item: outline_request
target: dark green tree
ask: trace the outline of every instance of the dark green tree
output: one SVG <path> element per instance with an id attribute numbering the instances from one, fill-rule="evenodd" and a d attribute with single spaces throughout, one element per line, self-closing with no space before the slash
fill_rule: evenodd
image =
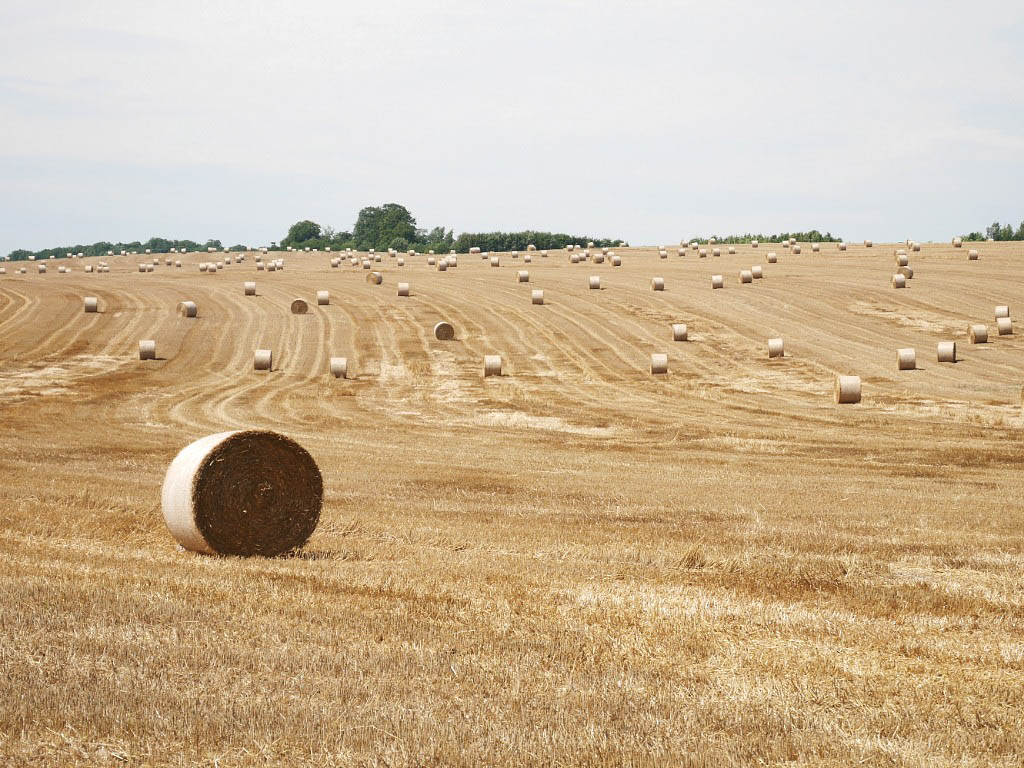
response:
<path id="1" fill-rule="evenodd" d="M 315 222 L 308 220 L 304 220 L 295 223 L 290 227 L 286 237 L 281 242 L 281 246 L 285 248 L 292 246 L 296 247 L 308 243 L 308 241 L 319 239 L 321 236 L 321 226 Z"/>
<path id="2" fill-rule="evenodd" d="M 367 207 L 360 210 L 353 232 L 353 237 L 359 250 L 367 250 L 371 248 L 381 250 L 386 249 L 394 239 L 401 238 L 410 243 L 417 242 L 416 222 L 411 213 L 402 205 L 390 203 L 377 207 Z"/>

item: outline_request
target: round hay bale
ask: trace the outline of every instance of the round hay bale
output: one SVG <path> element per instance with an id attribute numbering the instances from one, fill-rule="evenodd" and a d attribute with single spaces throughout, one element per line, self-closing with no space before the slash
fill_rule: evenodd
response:
<path id="1" fill-rule="evenodd" d="M 736 251 L 735 247 L 729 245 L 728 249 L 728 253 L 731 255 L 735 255 Z"/>
<path id="2" fill-rule="evenodd" d="M 272 350 L 260 349 L 256 349 L 254 355 L 254 369 L 258 371 L 271 371 L 273 359 Z"/>
<path id="3" fill-rule="evenodd" d="M 141 340 L 139 343 L 139 360 L 156 360 L 156 346 L 154 340 Z"/>
<path id="4" fill-rule="evenodd" d="M 784 357 L 784 342 L 782 338 L 773 338 L 768 340 L 768 359 Z"/>
<path id="5" fill-rule="evenodd" d="M 690 248 L 695 251 L 699 249 L 699 244 L 695 241 L 694 241 L 690 243 Z"/>
<path id="6" fill-rule="evenodd" d="M 215 265 L 217 270 L 222 270 L 224 266 L 224 262 L 222 261 L 217 261 Z"/>
<path id="7" fill-rule="evenodd" d="M 769 252 L 766 257 L 766 261 L 769 263 L 777 263 L 777 254 L 774 252 Z"/>
<path id="8" fill-rule="evenodd" d="M 686 324 L 677 323 L 672 325 L 673 341 L 687 341 L 688 330 Z"/>
<path id="9" fill-rule="evenodd" d="M 853 376 L 837 375 L 835 380 L 834 389 L 835 402 L 839 404 L 854 404 L 861 402 L 861 380 L 859 376 Z"/>
<path id="10" fill-rule="evenodd" d="M 398 257 L 396 261 L 397 266 L 401 267 L 405 265 L 405 261 L 404 257 Z"/>
<path id="11" fill-rule="evenodd" d="M 654 277 L 651 281 L 651 287 L 653 291 L 664 291 L 665 287 L 665 282 L 663 277 Z"/>
<path id="12" fill-rule="evenodd" d="M 662 248 L 659 252 L 659 258 L 662 259 L 667 259 L 668 257 L 667 251 L 663 249 Z"/>
<path id="13" fill-rule="evenodd" d="M 491 256 L 489 260 L 490 267 L 500 267 L 500 260 L 498 256 Z"/>
<path id="14" fill-rule="evenodd" d="M 341 261 L 340 257 L 338 257 L 330 259 L 330 264 L 331 268 L 339 268 L 340 266 L 340 261 Z"/>
<path id="15" fill-rule="evenodd" d="M 529 272 L 525 270 L 521 270 L 517 272 L 517 283 L 525 283 L 529 282 Z"/>
<path id="16" fill-rule="evenodd" d="M 528 253 L 524 255 L 524 263 L 532 263 L 532 255 Z"/>
<path id="17" fill-rule="evenodd" d="M 366 282 L 369 284 L 379 285 L 382 284 L 383 278 L 382 273 L 376 271 L 372 271 L 366 277 Z"/>
<path id="18" fill-rule="evenodd" d="M 143 273 L 147 272 L 147 265 L 143 263 L 139 263 L 138 265 L 138 269 L 139 273 Z"/>
<path id="19" fill-rule="evenodd" d="M 708 250 L 704 248 L 700 248 L 698 252 L 699 259 L 700 258 L 707 258 L 708 254 Z"/>
<path id="20" fill-rule="evenodd" d="M 593 261 L 595 264 L 599 264 L 604 263 L 605 259 L 605 255 L 601 254 L 595 254 Z"/>
<path id="21" fill-rule="evenodd" d="M 481 253 L 481 248 L 476 246 L 472 246 L 474 247 L 470 247 L 469 252 L 471 254 L 477 254 Z"/>
<path id="22" fill-rule="evenodd" d="M 916 350 L 913 348 L 902 348 L 897 350 L 898 360 L 898 370 L 916 370 Z"/>
<path id="23" fill-rule="evenodd" d="M 277 270 L 277 266 L 275 262 L 271 261 L 267 263 L 267 265 L 266 272 L 274 272 Z"/>
<path id="24" fill-rule="evenodd" d="M 528 252 L 529 251 L 536 251 L 536 246 L 533 244 L 528 244 L 526 248 Z"/>
<path id="25" fill-rule="evenodd" d="M 962 238 L 958 237 L 953 237 L 952 242 L 953 247 L 957 248 L 961 248 L 962 246 Z"/>
<path id="26" fill-rule="evenodd" d="M 94 265 L 86 265 L 84 269 L 85 273 L 93 273 L 94 269 Z"/>
<path id="27" fill-rule="evenodd" d="M 908 266 L 909 262 L 909 257 L 905 254 L 899 254 L 899 252 L 896 256 L 896 262 L 897 266 L 902 267 Z"/>
<path id="28" fill-rule="evenodd" d="M 988 330 L 986 325 L 982 324 L 970 324 L 968 331 L 968 336 L 971 344 L 976 344 L 987 343 L 988 339 Z"/>
<path id="29" fill-rule="evenodd" d="M 1009 306 L 1005 305 L 996 305 L 994 312 L 994 319 L 1005 318 L 1010 318 L 1010 313 Z"/>
<path id="30" fill-rule="evenodd" d="M 1011 318 L 1007 317 L 1001 317 L 996 320 L 998 335 L 1012 335 L 1013 331 Z"/>
<path id="31" fill-rule="evenodd" d="M 497 355 L 484 355 L 484 369 L 483 373 L 484 377 L 497 376 L 502 376 L 502 358 Z"/>
<path id="32" fill-rule="evenodd" d="M 336 378 L 347 378 L 348 367 L 347 362 L 347 358 L 343 357 L 330 357 L 329 369 L 332 376 Z"/>
<path id="33" fill-rule="evenodd" d="M 448 263 L 446 259 L 442 258 L 436 263 L 437 271 L 442 272 L 446 272 L 448 268 Z"/>
<path id="34" fill-rule="evenodd" d="M 316 296 L 317 294 L 317 305 L 321 306 L 330 305 L 329 291 L 325 290 L 318 290 Z"/>
<path id="35" fill-rule="evenodd" d="M 870 240 L 865 240 L 864 243 L 865 248 L 869 248 L 873 247 L 873 242 Z"/>
<path id="36" fill-rule="evenodd" d="M 951 341 L 945 341 L 937 343 L 937 361 L 940 363 L 956 363 L 956 343 Z"/>
<path id="37" fill-rule="evenodd" d="M 721 251 L 719 248 L 715 248 L 713 249 L 712 250 L 712 257 L 720 257 L 721 255 Z"/>
<path id="38" fill-rule="evenodd" d="M 581 263 L 580 262 L 580 258 L 578 254 L 573 253 L 570 257 L 570 263 L 575 264 Z"/>
<path id="39" fill-rule="evenodd" d="M 84 313 L 98 313 L 98 299 L 95 297 L 90 297 L 86 296 L 88 297 L 84 297 Z"/>
<path id="40" fill-rule="evenodd" d="M 763 270 L 761 265 L 753 265 L 750 270 L 752 275 L 753 279 L 763 279 Z"/>
<path id="41" fill-rule="evenodd" d="M 797 245 L 793 245 L 792 247 L 791 245 L 791 252 L 794 254 L 799 255 L 801 252 L 801 246 Z"/>
<path id="42" fill-rule="evenodd" d="M 182 263 L 180 260 L 176 260 L 174 263 L 175 268 L 180 268 L 182 267 Z"/>
<path id="43" fill-rule="evenodd" d="M 256 283 L 252 281 L 248 281 L 243 283 L 244 289 L 244 296 L 256 296 Z"/>
<path id="44" fill-rule="evenodd" d="M 743 284 L 752 283 L 753 277 L 751 270 L 742 270 L 739 272 L 738 283 Z"/>
<path id="45" fill-rule="evenodd" d="M 308 305 L 306 301 L 298 298 L 291 301 L 290 310 L 292 314 L 306 314 L 308 310 Z"/>
<path id="46" fill-rule="evenodd" d="M 361 263 L 362 263 L 362 268 L 365 270 L 370 270 L 372 267 L 372 262 L 368 259 L 363 259 Z"/>
<path id="47" fill-rule="evenodd" d="M 754 241 L 751 241 L 751 247 L 754 248 L 758 248 L 759 244 L 760 243 L 756 240 L 752 240 Z"/>
<path id="48" fill-rule="evenodd" d="M 449 323 L 442 321 L 436 324 L 433 329 L 433 333 L 436 339 L 441 340 L 450 340 L 454 339 L 455 335 L 454 327 Z"/>
<path id="49" fill-rule="evenodd" d="M 375 263 L 379 263 L 383 260 L 381 254 L 378 253 L 373 255 L 373 260 Z"/>
<path id="50" fill-rule="evenodd" d="M 397 288 L 397 295 L 400 297 L 410 297 L 410 288 L 408 282 L 399 282 Z"/>
<path id="51" fill-rule="evenodd" d="M 788 239 L 788 243 L 791 247 L 792 246 L 796 244 L 796 240 L 793 236 Z"/>
<path id="52" fill-rule="evenodd" d="M 531 294 L 531 300 L 532 304 L 537 305 L 544 305 L 544 290 L 534 289 Z"/>
<path id="53" fill-rule="evenodd" d="M 898 268 L 897 273 L 903 276 L 907 280 L 912 279 L 914 274 L 912 269 L 908 266 L 902 266 Z"/>
<path id="54" fill-rule="evenodd" d="M 183 301 L 178 303 L 177 308 L 177 312 L 179 316 L 189 318 L 195 318 L 197 315 L 197 305 L 192 301 Z"/>
<path id="55" fill-rule="evenodd" d="M 839 242 L 837 247 L 839 251 L 845 251 L 847 250 L 847 246 L 845 242 Z"/>
<path id="56" fill-rule="evenodd" d="M 208 554 L 273 557 L 296 549 L 306 542 L 318 524 L 323 500 L 323 480 L 316 463 L 307 451 L 291 439 L 273 432 L 253 430 L 217 433 L 197 440 L 179 452 L 167 470 L 161 493 L 163 518 L 174 539 L 186 550 Z"/>
<path id="57" fill-rule="evenodd" d="M 547 258 L 548 256 L 548 251 L 546 250 L 542 250 L 540 253 L 541 257 L 543 258 Z"/>
<path id="58" fill-rule="evenodd" d="M 820 245 L 817 243 L 813 243 L 811 247 L 813 253 L 819 253 L 820 251 Z"/>
<path id="59" fill-rule="evenodd" d="M 681 257 L 685 256 L 686 251 L 684 247 L 680 247 L 677 251 L 677 255 Z"/>
<path id="60" fill-rule="evenodd" d="M 594 290 L 600 290 L 601 286 L 601 280 L 600 276 L 589 276 L 589 289 Z"/>
<path id="61" fill-rule="evenodd" d="M 512 252 L 511 250 L 511 256 L 514 260 L 519 258 L 519 253 L 517 250 L 513 250 Z"/>
<path id="62" fill-rule="evenodd" d="M 977 250 L 972 249 L 969 251 L 968 258 L 970 260 L 979 260 L 979 254 Z"/>
<path id="63" fill-rule="evenodd" d="M 894 274 L 891 281 L 893 288 L 898 289 L 905 288 L 906 284 L 906 279 L 904 275 L 900 274 Z"/>
<path id="64" fill-rule="evenodd" d="M 257 271 L 263 271 L 265 270 L 265 266 L 263 262 L 257 262 L 255 266 Z"/>
<path id="65" fill-rule="evenodd" d="M 612 254 L 610 258 L 611 264 L 614 267 L 618 267 L 622 265 L 622 261 L 620 256 Z"/>
<path id="66" fill-rule="evenodd" d="M 667 354 L 657 353 L 652 353 L 650 361 L 650 370 L 652 375 L 656 375 L 667 374 L 668 370 L 668 358 Z"/>
<path id="67" fill-rule="evenodd" d="M 724 288 L 724 279 L 722 275 L 712 275 L 711 280 L 713 290 L 714 289 Z"/>
<path id="68" fill-rule="evenodd" d="M 920 252 L 921 248 L 920 243 L 916 242 L 913 242 L 910 246 L 913 252 Z"/>

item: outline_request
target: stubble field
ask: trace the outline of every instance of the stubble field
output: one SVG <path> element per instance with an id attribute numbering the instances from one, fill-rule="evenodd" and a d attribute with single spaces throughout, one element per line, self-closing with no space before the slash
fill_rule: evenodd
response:
<path id="1" fill-rule="evenodd" d="M 978 262 L 949 245 L 923 244 L 906 290 L 891 289 L 894 244 L 793 254 L 765 243 L 716 258 L 619 248 L 624 264 L 570 264 L 564 250 L 525 264 L 502 253 L 499 269 L 470 254 L 442 274 L 419 256 L 379 263 L 383 285 L 369 285 L 360 267 L 330 268 L 329 254 L 284 254 L 284 272 L 256 272 L 252 254 L 211 276 L 198 271 L 203 253 L 140 275 L 137 257 L 110 257 L 110 274 L 84 274 L 84 260 L 62 262 L 74 271 L 0 275 L 0 762 L 11 765 L 775 765 L 1019 766 L 1024 760 L 1024 507 L 1022 503 L 1024 335 L 996 336 L 994 305 L 1024 311 L 1024 245 L 982 242 Z M 244 427 L 282 431 L 309 449 L 325 477 L 325 504 L 319 529 L 299 555 L 274 559 L 223 559 L 178 552 L 162 521 L 158 499 L 165 469 L 180 448 L 205 434 Z M 835 373 L 861 376 L 863 402 L 839 407 L 831 398 Z M 483 379 L 483 355 L 502 355 L 505 376 Z M 327 371 L 330 356 L 348 357 L 350 379 L 336 381 Z M 899 347 L 916 347 L 919 370 L 897 371 Z M 957 341 L 958 363 L 936 363 L 936 343 Z M 273 349 L 275 371 L 253 371 L 256 348 Z M 989 344 L 967 344 L 968 323 L 988 324 Z M 439 319 L 455 325 L 455 341 L 437 341 L 430 330 Z M 668 353 L 669 374 L 651 376 L 650 354 Z M 140 339 L 156 340 L 158 361 L 138 361 Z M 741 286 L 737 272 L 761 263 L 766 277 Z M 768 360 L 766 342 L 783 337 L 787 356 Z M 197 319 L 176 316 L 181 300 L 196 301 Z M 672 342 L 671 323 L 687 323 L 689 341 Z M 83 314 L 82 297 L 99 297 L 101 313 Z M 296 296 L 311 303 L 307 316 L 288 313 Z M 245 280 L 257 281 L 257 297 L 242 296 Z M 317 307 L 314 293 L 325 288 L 332 303 Z M 411 297 L 397 297 L 398 280 L 411 283 Z M 724 274 L 725 289 L 711 290 L 711 274 Z M 531 305 L 532 289 L 544 289 L 545 305 Z M 666 291 L 651 291 L 653 276 L 665 277 Z"/>

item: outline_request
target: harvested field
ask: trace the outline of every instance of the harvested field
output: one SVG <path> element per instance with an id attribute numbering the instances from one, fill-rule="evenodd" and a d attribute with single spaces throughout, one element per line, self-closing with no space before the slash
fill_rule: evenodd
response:
<path id="1" fill-rule="evenodd" d="M 260 272 L 258 296 L 245 296 L 238 283 L 257 276 L 250 260 L 210 277 L 196 268 L 205 254 L 185 254 L 182 266 L 138 275 L 137 256 L 107 257 L 110 273 L 51 272 L 0 275 L 0 675 L 0 762 L 11 765 L 792 765 L 1019 766 L 1024 760 L 1024 514 L 1018 477 L 1024 465 L 1024 333 L 967 344 L 968 325 L 992 322 L 993 305 L 1024 306 L 1021 243 L 981 243 L 977 262 L 949 243 L 922 245 L 905 290 L 892 291 L 892 246 L 859 244 L 794 255 L 769 242 L 702 260 L 694 250 L 615 248 L 623 266 L 570 261 L 565 250 L 532 261 L 528 284 L 515 282 L 517 260 L 469 258 L 441 273 L 422 254 L 376 264 L 385 288 L 369 284 L 359 262 L 332 269 L 328 253 L 287 253 L 287 271 Z M 181 447 L 206 434 L 241 429 L 278 430 L 310 451 L 324 476 L 321 525 L 299 554 L 275 559 L 218 558 L 177 551 L 159 510 L 164 471 Z M 835 374 L 860 376 L 864 393 L 859 405 L 834 404 Z M 736 281 L 767 247 L 780 253 L 751 284 Z M 328 288 L 331 303 L 292 315 L 290 301 Z M 937 364 L 936 344 L 958 341 L 958 363 Z M 255 349 L 274 350 L 273 372 L 253 371 Z M 895 351 L 916 347 L 918 369 L 899 371 Z M 456 339 L 439 342 L 431 329 L 442 319 L 455 325 Z M 501 355 L 503 376 L 483 378 L 481 361 Z M 154 339 L 159 359 L 139 362 L 138 340 Z M 668 374 L 651 376 L 651 353 L 668 353 Z M 785 357 L 768 360 L 767 338 L 785 338 Z M 331 357 L 347 357 L 349 379 L 330 375 Z M 195 319 L 175 312 L 185 298 L 201 308 Z M 101 313 L 83 313 L 83 296 L 97 296 Z M 400 278 L 416 286 L 410 298 L 395 295 Z M 687 324 L 687 342 L 671 341 L 677 323 Z"/>

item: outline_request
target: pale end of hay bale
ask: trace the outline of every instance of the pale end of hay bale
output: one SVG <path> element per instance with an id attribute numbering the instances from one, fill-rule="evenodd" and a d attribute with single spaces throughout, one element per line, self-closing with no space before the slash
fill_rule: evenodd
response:
<path id="1" fill-rule="evenodd" d="M 599 290 L 601 287 L 601 281 L 600 276 L 589 276 L 589 288 L 592 290 Z"/>
<path id="2" fill-rule="evenodd" d="M 217 433 L 197 440 L 179 452 L 168 468 L 162 487 L 161 503 L 164 520 L 175 541 L 185 550 L 213 555 L 276 557 L 302 546 L 314 532 L 320 517 L 323 498 L 323 480 L 315 461 L 302 446 L 281 434 L 254 430 Z"/>
<path id="3" fill-rule="evenodd" d="M 686 341 L 688 333 L 687 325 L 682 323 L 672 324 L 672 333 L 674 341 Z"/>
<path id="4" fill-rule="evenodd" d="M 256 296 L 256 283 L 252 281 L 244 282 L 244 296 Z"/>
<path id="5" fill-rule="evenodd" d="M 333 258 L 330 260 L 330 264 L 331 268 L 339 268 L 340 264 L 340 258 Z"/>
<path id="6" fill-rule="evenodd" d="M 690 246 L 691 250 L 697 251 L 699 247 L 699 244 L 695 241 L 690 243 Z"/>
<path id="7" fill-rule="evenodd" d="M 846 243 L 844 242 L 839 242 L 837 246 L 838 250 L 841 251 L 846 251 L 847 247 Z"/>
<path id="8" fill-rule="evenodd" d="M 519 258 L 519 253 L 517 250 L 513 250 L 512 252 L 511 250 L 511 256 L 514 260 Z"/>
<path id="9" fill-rule="evenodd" d="M 481 248 L 479 247 L 474 246 L 469 248 L 469 253 L 473 254 L 477 254 L 481 253 Z"/>
<path id="10" fill-rule="evenodd" d="M 620 256 L 612 254 L 611 257 L 611 265 L 614 267 L 618 267 L 622 265 L 622 260 Z"/>
<path id="11" fill-rule="evenodd" d="M 996 305 L 994 312 L 994 318 L 998 320 L 1000 318 L 1009 318 L 1010 314 L 1009 305 Z"/>
<path id="12" fill-rule="evenodd" d="M 399 282 L 397 288 L 397 295 L 401 297 L 410 297 L 410 288 L 408 282 Z"/>
<path id="13" fill-rule="evenodd" d="M 222 270 L 224 266 L 224 262 L 222 261 L 217 261 L 216 264 L 216 269 L 218 270 Z"/>
<path id="14" fill-rule="evenodd" d="M 94 269 L 94 265 L 86 265 L 84 271 L 87 273 L 93 273 Z"/>
<path id="15" fill-rule="evenodd" d="M 531 294 L 531 300 L 532 304 L 537 305 L 544 305 L 544 290 L 537 290 L 533 290 Z"/>
<path id="16" fill-rule="evenodd" d="M 498 256 L 491 256 L 489 260 L 490 267 L 500 267 L 500 260 Z"/>
<path id="17" fill-rule="evenodd" d="M 290 305 L 290 310 L 292 314 L 306 314 L 308 310 L 308 305 L 305 300 L 298 298 L 292 301 Z"/>
<path id="18" fill-rule="evenodd" d="M 525 270 L 521 270 L 517 272 L 517 283 L 525 283 L 529 282 L 529 272 Z"/>
<path id="19" fill-rule="evenodd" d="M 712 288 L 715 289 L 724 288 L 724 279 L 722 275 L 712 275 L 711 280 Z"/>
<path id="20" fill-rule="evenodd" d="M 740 284 L 744 284 L 751 283 L 753 279 L 752 270 L 741 270 L 739 273 L 738 281 Z"/>
<path id="21" fill-rule="evenodd" d="M 258 371 L 271 371 L 273 358 L 272 350 L 262 349 L 256 349 L 254 355 L 254 369 Z"/>
<path id="22" fill-rule="evenodd" d="M 941 363 L 952 363 L 956 362 L 956 343 L 951 341 L 945 341 L 937 343 L 937 361 Z"/>
<path id="23" fill-rule="evenodd" d="M 779 358 L 784 357 L 784 342 L 782 338 L 773 338 L 768 340 L 768 358 Z"/>
<path id="24" fill-rule="evenodd" d="M 532 252 L 532 251 L 536 251 L 536 246 L 532 244 L 528 244 L 526 248 L 526 250 Z"/>
<path id="25" fill-rule="evenodd" d="M 348 366 L 346 357 L 331 357 L 330 359 L 329 366 L 331 375 L 337 378 L 347 378 Z"/>
<path id="26" fill-rule="evenodd" d="M 94 313 L 98 312 L 98 299 L 95 297 L 84 297 L 84 313 Z"/>
<path id="27" fill-rule="evenodd" d="M 772 264 L 777 263 L 777 254 L 774 252 L 769 252 L 766 257 L 767 262 Z"/>
<path id="28" fill-rule="evenodd" d="M 446 259 L 449 269 L 458 267 L 458 261 L 456 256 L 449 255 Z"/>
<path id="29" fill-rule="evenodd" d="M 317 305 L 321 306 L 330 305 L 329 291 L 325 290 L 318 290 L 316 295 L 317 299 Z"/>
<path id="30" fill-rule="evenodd" d="M 141 340 L 139 343 L 139 360 L 156 360 L 156 345 L 154 340 Z"/>
<path id="31" fill-rule="evenodd" d="M 652 375 L 656 375 L 667 374 L 668 370 L 668 358 L 667 354 L 657 353 L 652 353 L 650 359 L 650 370 Z"/>
<path id="32" fill-rule="evenodd" d="M 455 335 L 454 327 L 448 322 L 441 321 L 436 324 L 433 329 L 433 334 L 437 340 L 450 340 L 454 339 Z"/>
<path id="33" fill-rule="evenodd" d="M 968 258 L 970 260 L 979 260 L 979 254 L 977 250 L 972 249 L 969 251 Z"/>
<path id="34" fill-rule="evenodd" d="M 1012 321 L 1010 317 L 999 317 L 996 321 L 998 335 L 1012 335 L 1013 331 L 1012 325 Z"/>
<path id="35" fill-rule="evenodd" d="M 896 261 L 897 265 L 901 267 L 908 266 L 909 262 L 908 256 L 904 254 L 897 254 Z"/>
<path id="36" fill-rule="evenodd" d="M 902 266 L 898 268 L 897 273 L 903 276 L 907 280 L 912 279 L 914 274 L 912 268 L 908 266 Z"/>
<path id="37" fill-rule="evenodd" d="M 892 277 L 892 287 L 898 289 L 905 288 L 906 284 L 906 279 L 904 275 L 900 274 L 894 274 Z"/>
<path id="38" fill-rule="evenodd" d="M 138 266 L 138 271 L 141 273 L 145 273 L 147 270 L 147 265 L 143 264 L 144 263 L 139 263 Z"/>
<path id="39" fill-rule="evenodd" d="M 652 290 L 657 291 L 664 291 L 665 287 L 665 281 L 663 277 L 653 277 L 651 281 L 651 286 Z"/>
<path id="40" fill-rule="evenodd" d="M 497 355 L 484 355 L 484 364 L 483 377 L 502 376 L 502 358 Z"/>
<path id="41" fill-rule="evenodd" d="M 837 375 L 835 379 L 834 390 L 834 394 L 835 402 L 839 404 L 853 404 L 861 402 L 861 380 L 859 376 L 853 376 Z"/>
<path id="42" fill-rule="evenodd" d="M 916 350 L 913 348 L 901 348 L 897 350 L 898 360 L 898 370 L 916 370 Z"/>
<path id="43" fill-rule="evenodd" d="M 797 245 L 794 245 L 790 247 L 793 254 L 798 255 L 801 253 L 801 246 Z"/>
<path id="44" fill-rule="evenodd" d="M 179 316 L 187 318 L 195 318 L 197 315 L 197 305 L 192 301 L 183 301 L 178 303 L 176 310 Z"/>
<path id="45" fill-rule="evenodd" d="M 750 270 L 752 275 L 753 279 L 763 279 L 763 270 L 761 265 L 753 265 Z"/>
<path id="46" fill-rule="evenodd" d="M 986 325 L 982 324 L 970 324 L 968 331 L 968 336 L 971 344 L 976 344 L 987 343 L 988 339 L 988 330 Z"/>
<path id="47" fill-rule="evenodd" d="M 365 277 L 368 284 L 380 285 L 383 281 L 383 277 L 381 272 L 373 271 Z"/>

